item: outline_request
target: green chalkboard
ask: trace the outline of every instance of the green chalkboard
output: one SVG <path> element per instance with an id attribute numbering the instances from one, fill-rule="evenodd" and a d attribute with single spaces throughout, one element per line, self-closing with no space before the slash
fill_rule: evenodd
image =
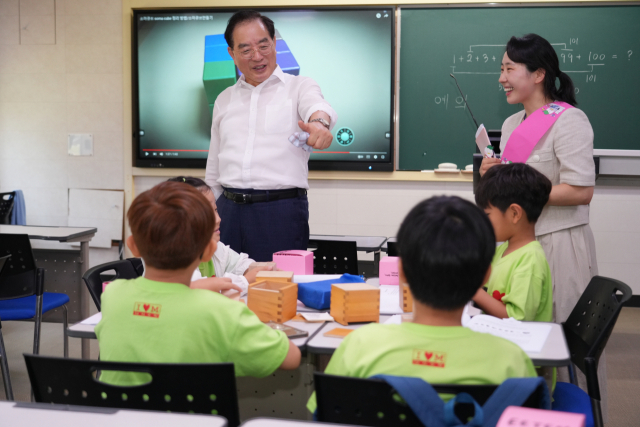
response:
<path id="1" fill-rule="evenodd" d="M 441 162 L 454 162 L 461 168 L 470 163 L 475 147 L 474 137 L 476 128 L 450 73 L 454 73 L 478 122 L 483 123 L 487 129 L 500 129 L 504 119 L 522 109 L 522 105 L 509 105 L 498 82 L 501 60 L 509 37 L 534 32 L 549 40 L 554 46 L 559 57 L 561 70 L 569 74 L 576 87 L 578 105 L 588 116 L 595 133 L 594 147 L 601 149 L 640 150 L 640 11 L 640 5 L 627 6 L 553 7 L 502 7 L 401 9 L 400 56 L 399 166 L 401 170 L 415 170 L 434 169 Z"/>

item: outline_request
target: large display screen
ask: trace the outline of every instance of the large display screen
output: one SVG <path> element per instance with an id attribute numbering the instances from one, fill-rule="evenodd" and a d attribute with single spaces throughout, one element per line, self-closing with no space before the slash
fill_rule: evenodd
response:
<path id="1" fill-rule="evenodd" d="M 257 9 L 275 22 L 277 61 L 285 73 L 311 77 L 319 84 L 325 98 L 337 112 L 339 118 L 332 131 L 334 138 L 328 150 L 311 152 L 309 165 L 312 170 L 392 170 L 394 141 L 393 101 L 394 27 L 395 17 L 393 8 L 377 7 L 371 8 L 310 9 Z M 215 99 L 225 88 L 235 84 L 240 75 L 227 51 L 223 35 L 228 21 L 235 10 L 206 9 L 180 10 L 138 10 L 134 11 L 133 42 L 133 81 L 134 165 L 141 167 L 205 167 L 210 143 L 211 115 Z"/>

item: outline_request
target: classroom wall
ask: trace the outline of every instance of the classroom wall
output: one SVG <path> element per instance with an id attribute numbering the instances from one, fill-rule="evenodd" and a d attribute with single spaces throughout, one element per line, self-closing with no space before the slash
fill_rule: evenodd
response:
<path id="1" fill-rule="evenodd" d="M 454 195 L 473 201 L 473 195 L 470 183 L 450 182 L 402 182 L 333 180 L 310 180 L 309 202 L 310 206 L 310 229 L 312 234 L 360 235 L 395 236 L 402 219 L 415 204 L 426 198 L 437 195 Z M 599 177 L 590 211 L 591 226 L 594 233 L 600 275 L 616 278 L 631 286 L 636 294 L 640 294 L 640 215 L 640 178 L 619 178 Z M 165 179 L 164 177 L 135 177 L 136 193 L 144 191 Z"/>
<path id="2" fill-rule="evenodd" d="M 124 177 L 123 142 L 123 58 L 122 0 L 0 0 L 0 192 L 21 189 L 25 195 L 28 225 L 69 226 L 69 190 L 76 189 L 123 190 Z M 92 133 L 94 140 L 93 157 L 72 157 L 67 154 L 67 138 L 70 133 Z M 91 249 L 92 264 L 117 257 L 115 249 Z"/>
<path id="3" fill-rule="evenodd" d="M 0 0 L 0 192 L 21 189 L 25 192 L 29 225 L 69 225 L 69 189 L 125 190 L 131 197 L 166 178 L 147 176 L 132 169 L 130 154 L 130 107 L 126 99 L 130 91 L 130 61 L 127 50 L 127 21 L 131 7 L 147 7 L 264 5 L 266 2 L 225 0 L 180 2 L 175 0 Z M 368 181 L 343 179 L 315 179 L 310 181 L 310 224 L 312 233 L 378 235 L 393 236 L 406 212 L 418 201 L 435 194 L 453 194 L 472 199 L 471 183 L 399 180 L 395 181 Z M 640 182 L 636 179 L 601 179 L 597 185 L 591 211 L 591 223 L 596 239 L 601 274 L 618 278 L 632 285 L 636 294 L 640 294 L 640 225 L 636 219 L 640 210 Z M 93 133 L 95 154 L 91 157 L 68 157 L 66 136 L 70 133 Z M 115 250 L 91 249 L 91 265 L 104 262 L 117 257 Z M 384 1 L 320 0 L 313 5 L 350 4 L 390 4 Z M 298 0 L 281 0 L 270 5 L 300 5 L 306 2 Z M 430 3 L 413 0 L 402 3 Z"/>

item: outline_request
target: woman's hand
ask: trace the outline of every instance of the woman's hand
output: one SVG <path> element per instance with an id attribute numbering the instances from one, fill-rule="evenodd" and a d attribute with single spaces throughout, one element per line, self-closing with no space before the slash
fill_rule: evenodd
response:
<path id="1" fill-rule="evenodd" d="M 500 164 L 501 160 L 497 158 L 492 158 L 484 157 L 481 164 L 479 172 L 482 177 L 486 171 L 493 166 Z"/>
<path id="2" fill-rule="evenodd" d="M 249 269 L 247 269 L 244 275 L 244 276 L 249 284 L 255 282 L 256 278 L 258 272 L 263 271 L 272 271 L 272 267 L 266 266 L 264 267 L 257 267 Z"/>
<path id="3" fill-rule="evenodd" d="M 235 290 L 241 292 L 242 288 L 237 285 L 233 284 L 231 278 L 225 278 L 211 277 L 197 280 L 191 282 L 190 287 L 192 289 L 204 289 L 219 293 L 219 292 L 227 290 Z"/>

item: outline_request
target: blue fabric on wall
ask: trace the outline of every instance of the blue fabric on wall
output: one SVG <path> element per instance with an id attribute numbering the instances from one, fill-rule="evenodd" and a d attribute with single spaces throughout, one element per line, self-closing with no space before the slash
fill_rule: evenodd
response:
<path id="1" fill-rule="evenodd" d="M 338 283 L 364 283 L 365 281 L 362 276 L 358 276 L 349 274 L 344 274 L 338 279 L 320 281 L 303 283 L 298 283 L 298 299 L 304 303 L 308 307 L 320 310 L 328 309 L 330 307 L 331 291 L 331 285 Z"/>
<path id="2" fill-rule="evenodd" d="M 26 225 L 26 210 L 23 192 L 20 190 L 15 190 L 14 204 L 11 216 L 11 224 L 16 225 Z"/>

